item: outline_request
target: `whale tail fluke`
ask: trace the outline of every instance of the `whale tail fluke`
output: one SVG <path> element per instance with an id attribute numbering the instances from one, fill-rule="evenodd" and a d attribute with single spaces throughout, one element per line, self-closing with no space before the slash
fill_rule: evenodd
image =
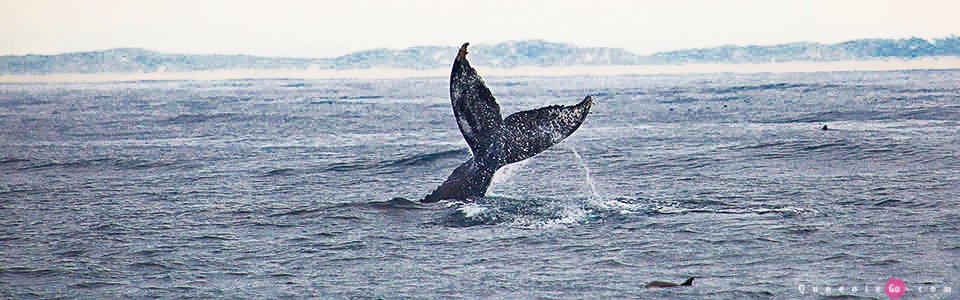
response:
<path id="1" fill-rule="evenodd" d="M 435 202 L 446 199 L 465 199 L 484 196 L 495 172 L 504 165 L 526 159 L 540 153 L 571 135 L 583 123 L 594 101 L 589 95 L 578 104 L 567 106 L 551 106 L 515 113 L 504 119 L 501 114 L 499 106 L 486 84 L 466 58 L 469 43 L 465 43 L 460 49 L 453 65 L 450 82 L 450 98 L 458 126 L 472 153 L 472 158 L 455 169 L 443 184 L 426 197 L 422 202 Z"/>

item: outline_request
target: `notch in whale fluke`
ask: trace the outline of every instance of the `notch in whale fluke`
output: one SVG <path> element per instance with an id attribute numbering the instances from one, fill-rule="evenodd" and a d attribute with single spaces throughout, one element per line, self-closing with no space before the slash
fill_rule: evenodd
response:
<path id="1" fill-rule="evenodd" d="M 577 130 L 585 120 L 593 103 L 593 97 L 587 96 L 578 104 L 566 106 L 555 105 L 515 113 L 503 119 L 499 105 L 484 81 L 470 64 L 467 58 L 469 43 L 464 43 L 459 50 L 452 66 L 450 81 L 450 97 L 455 119 L 464 138 L 471 149 L 472 157 L 455 169 L 443 184 L 422 200 L 424 202 L 434 202 L 445 199 L 466 199 L 484 196 L 495 172 L 505 165 L 523 160 L 538 154 L 563 140 Z"/>
<path id="2" fill-rule="evenodd" d="M 458 52 L 456 59 L 456 60 L 460 60 L 465 59 L 467 54 L 468 54 L 468 50 L 467 49 L 469 45 L 469 42 L 465 42 L 461 47 Z"/>

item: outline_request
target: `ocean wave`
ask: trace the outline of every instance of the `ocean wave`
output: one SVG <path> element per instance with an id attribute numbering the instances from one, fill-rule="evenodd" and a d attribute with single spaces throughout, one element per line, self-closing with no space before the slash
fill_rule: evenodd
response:
<path id="1" fill-rule="evenodd" d="M 863 139 L 832 138 L 828 139 L 795 139 L 753 143 L 717 148 L 723 151 L 734 151 L 742 159 L 756 157 L 767 159 L 794 159 L 812 156 L 826 156 L 833 160 L 862 161 L 878 161 L 925 162 L 937 160 L 951 161 L 951 152 L 940 149 L 927 145 L 885 138 L 881 139 Z"/>
<path id="2" fill-rule="evenodd" d="M 795 116 L 780 118 L 753 120 L 750 122 L 764 124 L 778 124 L 801 123 L 817 123 L 843 121 L 858 121 L 881 120 L 892 119 L 891 112 L 864 110 L 858 110 L 856 111 L 837 111 L 817 112 L 802 114 Z"/>
<path id="3" fill-rule="evenodd" d="M 362 211 L 369 211 L 378 214 L 384 211 L 396 211 L 419 210 L 432 210 L 439 209 L 437 205 L 423 204 L 415 200 L 411 200 L 403 197 L 395 197 L 389 200 L 382 201 L 378 201 L 342 203 L 325 208 L 331 211 L 341 211 L 346 213 L 340 215 L 348 215 L 357 210 Z"/>
<path id="4" fill-rule="evenodd" d="M 176 116 L 161 120 L 158 122 L 165 124 L 189 124 L 198 123 L 216 120 L 221 120 L 225 119 L 234 120 L 241 114 L 238 113 L 213 113 L 209 114 L 181 114 Z"/>
<path id="5" fill-rule="evenodd" d="M 96 289 L 113 286 L 118 286 L 129 285 L 129 282 L 105 281 L 98 281 L 87 281 L 76 284 L 70 286 L 71 288 L 90 289 Z"/>
<path id="6" fill-rule="evenodd" d="M 294 216 L 298 216 L 308 214 L 314 214 L 322 211 L 318 208 L 309 208 L 307 209 L 295 209 L 287 211 L 270 214 L 269 217 L 275 217 Z"/>
<path id="7" fill-rule="evenodd" d="M 454 149 L 437 152 L 416 154 L 396 159 L 383 160 L 379 161 L 365 161 L 343 162 L 338 162 L 330 164 L 324 171 L 329 172 L 341 172 L 363 170 L 392 168 L 416 166 L 430 164 L 439 160 L 459 158 L 465 158 L 469 153 L 465 147 L 458 149 Z"/>
<path id="8" fill-rule="evenodd" d="M 12 163 L 28 162 L 31 160 L 27 159 L 12 157 L 2 157 L 4 158 L 0 158 L 0 165 Z"/>
<path id="9" fill-rule="evenodd" d="M 819 123 L 845 121 L 872 121 L 895 120 L 929 120 L 952 121 L 960 120 L 960 105 L 943 105 L 934 107 L 920 107 L 889 109 L 884 109 L 880 110 L 874 109 L 835 111 L 828 111 L 814 112 L 779 118 L 750 120 L 754 123 L 770 124 L 811 123 Z"/>
<path id="10" fill-rule="evenodd" d="M 280 169 L 275 169 L 268 171 L 263 175 L 265 176 L 283 176 L 294 175 L 302 173 L 300 170 L 289 168 L 278 168 Z"/>
<path id="11" fill-rule="evenodd" d="M 774 83 L 754 85 L 743 85 L 720 88 L 713 88 L 705 89 L 705 92 L 710 93 L 722 94 L 729 93 L 734 93 L 750 91 L 765 90 L 770 90 L 772 89 L 777 90 L 797 88 L 804 87 L 820 87 L 814 85 L 794 83 L 788 83 L 782 82 L 780 83 Z"/>
<path id="12" fill-rule="evenodd" d="M 459 158 L 467 156 L 469 153 L 466 148 L 462 148 L 458 149 L 455 149 L 431 153 L 417 154 L 407 157 L 387 162 L 383 165 L 384 167 L 405 166 L 410 166 L 427 164 L 432 163 L 438 160 L 445 159 Z"/>
<path id="13" fill-rule="evenodd" d="M 24 266 L 8 266 L 6 267 L 0 267 L 0 274 L 13 275 L 34 276 L 39 277 L 43 277 L 56 275 L 64 273 L 62 270 L 43 268 L 36 268 Z"/>
<path id="14" fill-rule="evenodd" d="M 16 162 L 21 164 L 18 170 L 26 171 L 37 170 L 64 169 L 93 168 L 114 167 L 112 168 L 127 170 L 141 170 L 181 165 L 185 167 L 195 167 L 194 163 L 169 159 L 148 159 L 112 158 L 99 158 L 83 159 L 65 160 L 47 159 L 43 160 L 37 159 L 31 160 L 19 159 L 10 161 L 11 163 Z M 0 166 L 6 162 L 0 161 Z"/>

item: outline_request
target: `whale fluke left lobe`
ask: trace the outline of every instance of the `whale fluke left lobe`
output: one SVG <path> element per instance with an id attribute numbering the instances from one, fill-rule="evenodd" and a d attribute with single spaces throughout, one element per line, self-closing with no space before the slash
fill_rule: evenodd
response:
<path id="1" fill-rule="evenodd" d="M 494 137 L 498 134 L 503 122 L 499 106 L 483 80 L 466 58 L 469 43 L 465 43 L 460 50 L 452 68 L 450 83 L 450 96 L 457 124 L 475 157 L 481 157 L 485 155 L 495 141 Z"/>

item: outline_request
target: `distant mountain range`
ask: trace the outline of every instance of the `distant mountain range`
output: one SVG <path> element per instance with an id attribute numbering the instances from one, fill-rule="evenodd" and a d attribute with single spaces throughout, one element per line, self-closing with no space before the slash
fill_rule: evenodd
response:
<path id="1" fill-rule="evenodd" d="M 637 55 L 620 48 L 587 48 L 538 40 L 513 41 L 492 45 L 471 45 L 471 61 L 474 65 L 505 68 L 526 66 L 613 65 L 645 65 L 707 63 L 765 63 L 770 62 L 858 60 L 882 58 L 911 58 L 935 56 L 960 56 L 960 37 L 952 36 L 931 41 L 919 38 L 899 39 L 859 39 L 835 44 L 795 43 L 767 46 L 740 46 L 730 45 L 711 48 L 692 49 L 663 52 L 645 56 Z M 449 66 L 458 47 L 419 46 L 400 50 L 376 49 L 357 52 L 334 58 L 287 58 L 240 55 L 206 55 L 168 54 L 135 48 L 124 48 L 90 52 L 82 52 L 51 55 L 0 56 L 0 74 L 107 73 L 202 71 L 236 69 L 330 69 L 334 70 L 378 68 L 425 69 L 445 68 Z"/>

